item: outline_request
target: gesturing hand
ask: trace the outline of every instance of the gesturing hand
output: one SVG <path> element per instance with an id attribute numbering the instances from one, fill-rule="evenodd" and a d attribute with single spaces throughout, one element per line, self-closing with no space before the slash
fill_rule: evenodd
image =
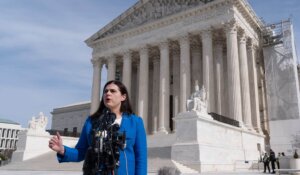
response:
<path id="1" fill-rule="evenodd" d="M 62 141 L 62 139 L 58 131 L 57 134 L 50 139 L 49 142 L 49 148 L 50 148 L 54 151 L 62 155 L 64 155 L 64 150 L 65 152 L 64 147 Z"/>

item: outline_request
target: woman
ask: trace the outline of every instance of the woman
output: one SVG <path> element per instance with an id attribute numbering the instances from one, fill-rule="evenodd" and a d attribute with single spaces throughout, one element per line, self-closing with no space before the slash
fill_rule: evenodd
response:
<path id="1" fill-rule="evenodd" d="M 113 80 L 106 83 L 104 87 L 102 101 L 101 99 L 100 105 L 96 113 L 88 117 L 84 125 L 78 142 L 74 148 L 67 147 L 62 144 L 62 140 L 58 132 L 56 136 L 55 136 L 50 139 L 49 143 L 49 147 L 57 153 L 57 157 L 59 162 L 78 162 L 84 160 L 88 149 L 93 142 L 91 138 L 92 132 L 92 120 L 102 115 L 106 108 L 107 108 L 116 115 L 115 123 L 119 123 L 120 127 L 119 132 L 126 132 L 126 145 L 123 151 L 120 148 L 120 163 L 119 167 L 115 173 L 121 175 L 147 175 L 147 154 L 146 135 L 142 119 L 134 114 L 133 113 L 131 107 L 127 90 L 125 86 L 121 82 Z"/>

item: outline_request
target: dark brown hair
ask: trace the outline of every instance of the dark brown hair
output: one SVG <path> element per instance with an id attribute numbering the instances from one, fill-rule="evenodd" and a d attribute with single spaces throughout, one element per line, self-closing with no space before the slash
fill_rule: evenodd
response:
<path id="1" fill-rule="evenodd" d="M 102 98 L 100 102 L 99 108 L 98 109 L 95 113 L 90 116 L 92 117 L 96 117 L 101 115 L 104 110 L 105 109 L 107 108 L 104 103 L 103 99 L 103 95 L 107 86 L 107 85 L 112 84 L 116 84 L 114 85 L 118 86 L 119 90 L 120 91 L 122 95 L 126 95 L 126 99 L 125 100 L 121 102 L 121 106 L 120 110 L 122 113 L 126 113 L 131 114 L 133 113 L 132 108 L 130 104 L 129 95 L 127 89 L 123 83 L 117 80 L 111 80 L 106 83 L 103 89 Z"/>

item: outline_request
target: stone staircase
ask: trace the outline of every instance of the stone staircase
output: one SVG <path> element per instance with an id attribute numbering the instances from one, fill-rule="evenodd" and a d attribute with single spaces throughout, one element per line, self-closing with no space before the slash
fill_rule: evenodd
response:
<path id="1" fill-rule="evenodd" d="M 177 162 L 171 160 L 171 146 L 175 141 L 175 134 L 158 134 L 154 135 L 148 136 L 147 140 L 148 144 L 148 174 L 151 175 L 157 174 L 159 169 L 165 167 L 176 168 L 183 174 L 197 174 L 197 172 Z M 83 162 L 76 163 L 58 163 L 56 158 L 56 154 L 50 150 L 49 152 L 34 158 L 21 162 L 13 162 L 7 165 L 0 167 L 0 170 L 13 170 L 34 171 L 82 171 Z"/>

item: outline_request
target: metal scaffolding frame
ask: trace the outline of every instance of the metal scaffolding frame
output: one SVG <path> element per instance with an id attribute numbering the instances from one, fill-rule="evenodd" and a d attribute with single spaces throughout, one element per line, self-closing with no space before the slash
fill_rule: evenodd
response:
<path id="1" fill-rule="evenodd" d="M 267 47 L 272 46 L 283 43 L 283 30 L 285 27 L 289 27 L 291 22 L 290 19 L 289 19 L 277 23 L 266 25 L 264 27 L 261 34 L 262 34 L 263 42 L 263 47 Z"/>

